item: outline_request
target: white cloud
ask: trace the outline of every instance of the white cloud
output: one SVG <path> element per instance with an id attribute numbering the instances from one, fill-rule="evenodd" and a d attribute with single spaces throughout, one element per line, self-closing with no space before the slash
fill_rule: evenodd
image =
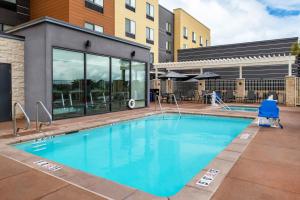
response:
<path id="1" fill-rule="evenodd" d="M 284 1 L 268 0 L 263 0 L 259 1 L 253 0 L 160 0 L 160 3 L 167 8 L 171 10 L 180 7 L 187 11 L 211 29 L 212 39 L 212 45 L 262 40 L 289 37 L 300 36 L 300 15 L 280 18 L 269 14 L 266 9 L 266 5 L 278 8 L 289 9 L 299 3 L 299 0 L 288 0 Z"/>

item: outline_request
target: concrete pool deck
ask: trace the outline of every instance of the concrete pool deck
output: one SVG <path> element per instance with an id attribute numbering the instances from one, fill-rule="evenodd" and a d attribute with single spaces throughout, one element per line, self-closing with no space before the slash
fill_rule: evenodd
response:
<path id="1" fill-rule="evenodd" d="M 252 142 L 247 146 L 242 144 L 246 142 L 238 138 L 230 145 L 207 167 L 189 182 L 184 189 L 170 199 L 218 199 L 299 199 L 300 177 L 299 173 L 300 169 L 300 126 L 296 119 L 300 119 L 300 108 L 282 108 L 282 120 L 285 130 L 261 128 L 256 136 L 253 134 Z M 22 199 L 59 199 L 60 196 L 64 199 L 104 199 L 104 197 L 109 197 L 113 199 L 167 199 L 165 198 L 157 198 L 134 189 L 122 186 L 115 188 L 110 188 L 110 181 L 101 179 L 66 167 L 56 173 L 50 173 L 33 165 L 32 162 L 40 158 L 7 147 L 6 143 L 11 143 L 16 141 L 15 137 L 10 137 L 11 133 L 9 124 L 0 124 L 0 151 L 3 156 L 0 157 L 0 194 L 7 199 L 19 199 L 20 195 L 29 193 L 32 195 Z M 21 141 L 29 140 L 34 138 L 66 131 L 71 131 L 75 128 L 82 129 L 133 118 L 155 113 L 153 105 L 151 108 L 142 109 L 71 119 L 55 121 L 53 125 L 46 134 L 31 134 L 17 138 Z M 186 103 L 180 105 L 182 112 L 219 115 L 255 117 L 255 113 L 235 112 L 223 112 L 206 109 L 206 105 Z M 216 168 L 220 168 L 221 172 L 209 187 L 203 188 L 195 186 L 195 182 L 210 168 Z M 176 111 L 175 107 L 171 105 L 163 105 L 171 111 Z M 68 191 L 77 195 L 68 194 Z M 101 196 L 95 194 L 100 192 Z"/>

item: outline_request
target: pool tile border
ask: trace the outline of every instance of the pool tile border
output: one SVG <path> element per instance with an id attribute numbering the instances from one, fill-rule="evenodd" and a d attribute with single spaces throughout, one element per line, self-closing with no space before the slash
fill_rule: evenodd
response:
<path id="1" fill-rule="evenodd" d="M 233 166 L 251 141 L 257 133 L 259 128 L 254 122 L 256 121 L 255 116 L 244 112 L 238 112 L 207 110 L 182 109 L 183 114 L 210 115 L 224 117 L 228 117 L 249 118 L 254 119 L 251 125 L 250 125 L 231 142 L 210 164 L 193 177 L 193 179 L 186 184 L 182 190 L 175 195 L 168 198 L 157 197 L 139 190 L 122 185 L 103 178 L 94 176 L 86 173 L 63 165 L 22 151 L 14 148 L 8 145 L 55 135 L 60 135 L 67 132 L 79 131 L 84 129 L 88 129 L 120 122 L 157 114 L 161 114 L 159 111 L 134 114 L 129 116 L 127 115 L 112 119 L 106 119 L 101 122 L 88 123 L 87 125 L 81 125 L 75 128 L 66 127 L 62 127 L 58 130 L 51 131 L 30 135 L 23 136 L 18 138 L 2 139 L 0 142 L 1 155 L 9 158 L 62 180 L 107 199 L 130 200 L 146 199 L 165 200 L 170 199 L 174 200 L 181 199 L 187 199 L 191 200 L 196 199 L 210 199 L 216 191 Z M 220 173 L 216 177 L 214 181 L 207 187 L 202 187 L 196 184 L 196 183 L 210 168 L 219 169 Z M 54 172 L 53 171 L 49 171 L 36 165 L 33 162 L 41 159 L 60 166 L 63 168 Z M 240 139 L 240 136 L 246 133 L 251 135 L 248 139 Z M 175 109 L 171 109 L 166 112 L 169 113 L 173 113 L 178 111 Z"/>

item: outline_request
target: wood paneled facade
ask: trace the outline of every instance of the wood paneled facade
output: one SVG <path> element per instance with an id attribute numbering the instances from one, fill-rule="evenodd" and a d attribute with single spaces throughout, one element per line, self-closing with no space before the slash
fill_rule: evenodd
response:
<path id="1" fill-rule="evenodd" d="M 94 10 L 86 7 L 86 0 L 42 0 L 44 1 L 36 0 L 31 0 L 31 19 L 35 19 L 40 17 L 47 16 L 62 20 L 71 24 L 78 26 L 83 27 L 86 22 L 94 24 L 103 27 L 105 33 L 110 35 L 114 35 L 114 26 L 115 21 L 114 18 L 114 0 L 104 0 L 103 7 L 103 13 Z"/>

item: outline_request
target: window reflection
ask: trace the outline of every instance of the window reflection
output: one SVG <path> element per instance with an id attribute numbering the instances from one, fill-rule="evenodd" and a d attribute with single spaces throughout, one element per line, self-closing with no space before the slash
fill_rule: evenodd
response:
<path id="1" fill-rule="evenodd" d="M 53 54 L 53 114 L 55 119 L 77 116 L 82 116 L 84 113 L 84 55 L 81 53 L 66 51 L 62 50 L 54 49 Z"/>
<path id="2" fill-rule="evenodd" d="M 137 108 L 141 107 L 145 107 L 146 81 L 146 67 L 144 63 L 136 62 L 132 62 L 131 69 L 131 74 L 132 72 L 131 79 L 131 98 L 135 100 L 136 102 L 136 106 Z"/>
<path id="3" fill-rule="evenodd" d="M 125 110 L 127 109 L 127 103 L 129 99 L 129 83 L 130 73 L 129 75 L 130 69 L 130 65 L 129 61 L 118 59 L 113 58 L 112 61 L 112 96 L 111 107 L 112 111 L 116 111 Z"/>
<path id="4" fill-rule="evenodd" d="M 110 102 L 109 95 L 109 58 L 107 57 L 92 55 L 87 54 L 86 57 L 86 64 L 87 94 L 87 114 L 93 114 L 109 112 L 109 100 Z"/>

